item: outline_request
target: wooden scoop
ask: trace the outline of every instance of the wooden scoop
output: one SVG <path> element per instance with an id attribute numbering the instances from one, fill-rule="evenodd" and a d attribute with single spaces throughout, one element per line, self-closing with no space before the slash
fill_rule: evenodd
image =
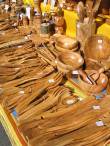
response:
<path id="1" fill-rule="evenodd" d="M 100 75 L 97 71 L 92 72 L 94 73 L 88 74 L 83 70 L 79 70 L 79 72 L 80 76 L 84 79 L 83 80 L 90 84 L 96 84 L 96 82 Z"/>

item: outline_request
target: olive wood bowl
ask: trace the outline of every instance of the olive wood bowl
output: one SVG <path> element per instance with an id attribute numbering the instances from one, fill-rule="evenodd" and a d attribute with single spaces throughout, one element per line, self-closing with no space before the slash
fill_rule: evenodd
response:
<path id="1" fill-rule="evenodd" d="M 74 38 L 63 35 L 60 35 L 56 37 L 55 40 L 55 44 L 60 47 L 68 50 L 70 49 L 71 50 L 77 47 L 78 47 L 78 41 Z"/>
<path id="2" fill-rule="evenodd" d="M 72 71 L 79 68 L 83 65 L 84 61 L 81 55 L 75 52 L 65 52 L 67 53 L 63 52 L 57 57 L 57 66 L 66 70 L 71 71 Z"/>
<path id="3" fill-rule="evenodd" d="M 93 59 L 99 61 L 108 59 L 110 55 L 110 39 L 104 36 L 98 35 L 93 35 L 95 36 L 90 36 L 92 37 L 88 38 L 85 44 L 84 50 L 85 58 L 88 58 Z"/>
<path id="4" fill-rule="evenodd" d="M 99 93 L 107 87 L 108 81 L 108 77 L 103 73 L 101 73 L 99 77 L 95 82 L 97 84 L 90 84 L 83 80 L 81 76 L 79 74 L 79 85 L 81 89 L 90 93 Z M 93 74 L 91 73 L 96 73 L 96 71 L 94 70 L 86 70 L 84 71 L 88 74 L 87 75 Z M 95 74 L 94 74 L 90 77 L 94 79 L 95 78 Z"/>
<path id="5" fill-rule="evenodd" d="M 72 49 L 66 49 L 59 46 L 55 44 L 55 47 L 57 51 L 62 52 L 68 52 L 72 51 L 73 52 L 78 50 L 78 46 L 77 46 Z"/>
<path id="6" fill-rule="evenodd" d="M 65 64 L 64 66 L 61 64 L 60 63 L 57 59 L 57 67 L 58 71 L 63 73 L 66 74 L 71 71 L 68 69 L 67 70 Z"/>

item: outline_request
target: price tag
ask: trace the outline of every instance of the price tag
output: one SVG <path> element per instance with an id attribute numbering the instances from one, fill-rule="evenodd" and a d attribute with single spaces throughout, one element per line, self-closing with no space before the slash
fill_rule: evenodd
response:
<path id="1" fill-rule="evenodd" d="M 54 79 L 49 79 L 48 82 L 50 83 L 54 83 L 55 82 Z"/>
<path id="2" fill-rule="evenodd" d="M 104 42 L 102 40 L 98 40 L 98 43 L 102 44 Z"/>
<path id="3" fill-rule="evenodd" d="M 15 68 L 15 71 L 19 71 L 21 69 L 19 68 Z"/>
<path id="4" fill-rule="evenodd" d="M 100 106 L 93 106 L 93 109 L 96 110 L 100 110 L 101 109 Z"/>
<path id="5" fill-rule="evenodd" d="M 23 38 L 26 40 L 28 40 L 28 37 L 26 36 Z"/>
<path id="6" fill-rule="evenodd" d="M 104 125 L 103 121 L 99 120 L 101 121 L 97 121 L 96 124 L 98 127 L 104 126 Z"/>
<path id="7" fill-rule="evenodd" d="M 19 45 L 18 48 L 22 48 L 22 45 Z"/>
<path id="8" fill-rule="evenodd" d="M 18 94 L 24 94 L 24 91 L 22 90 L 18 92 L 20 93 Z"/>
<path id="9" fill-rule="evenodd" d="M 56 59 L 55 61 L 56 65 L 58 63 Z"/>
<path id="10" fill-rule="evenodd" d="M 72 105 L 74 102 L 74 100 L 72 99 L 70 99 L 66 101 L 68 105 Z"/>
<path id="11" fill-rule="evenodd" d="M 75 71 L 72 71 L 72 74 L 79 74 L 77 70 L 73 70 Z"/>

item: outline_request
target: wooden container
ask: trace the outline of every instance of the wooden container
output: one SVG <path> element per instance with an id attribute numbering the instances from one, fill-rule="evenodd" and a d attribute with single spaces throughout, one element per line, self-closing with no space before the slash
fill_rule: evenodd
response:
<path id="1" fill-rule="evenodd" d="M 90 84 L 86 82 L 79 76 L 79 85 L 81 89 L 87 92 L 92 93 L 99 93 L 106 88 L 108 83 L 108 79 L 106 75 L 103 73 L 102 72 L 97 80 L 96 82 L 95 80 L 96 84 Z M 92 70 L 86 70 L 86 72 L 88 75 L 94 73 L 96 73 L 96 71 Z M 90 77 L 93 79 L 95 78 L 95 74 L 94 74 Z"/>
<path id="2" fill-rule="evenodd" d="M 85 44 L 84 50 L 85 58 L 91 58 L 91 59 L 99 61 L 106 60 L 109 58 L 110 54 L 110 39 L 104 36 L 98 35 L 94 35 L 90 37 L 89 37 Z"/>
<path id="3" fill-rule="evenodd" d="M 76 47 L 72 49 L 67 49 L 59 46 L 55 44 L 56 51 L 57 50 L 60 52 L 66 52 L 64 53 L 69 52 L 73 52 L 78 50 L 78 47 Z"/>
<path id="4" fill-rule="evenodd" d="M 74 50 L 75 48 L 75 51 L 78 46 L 78 41 L 74 38 L 63 35 L 59 35 L 61 36 L 55 38 L 55 44 L 58 46 L 67 50 Z"/>
<path id="5" fill-rule="evenodd" d="M 83 65 L 84 61 L 81 55 L 75 52 L 65 52 L 67 53 L 63 52 L 58 56 L 57 61 L 57 63 L 58 69 L 62 71 L 63 70 L 64 70 L 66 74 L 67 72 L 75 70 L 79 68 Z"/>
<path id="6" fill-rule="evenodd" d="M 50 23 L 42 23 L 41 26 L 41 34 L 50 34 Z"/>
<path id="7" fill-rule="evenodd" d="M 63 16 L 63 12 L 61 7 L 59 7 L 58 9 L 57 16 L 56 14 L 54 22 L 55 24 L 55 33 L 59 34 L 63 34 L 64 32 L 65 20 Z"/>
<path id="8" fill-rule="evenodd" d="M 79 43 L 80 42 L 82 47 L 84 47 L 84 45 L 87 39 L 91 36 L 95 34 L 96 30 L 96 23 L 95 22 L 87 24 L 86 23 L 82 23 L 78 21 L 77 20 L 76 31 L 76 37 L 78 41 L 79 39 Z"/>

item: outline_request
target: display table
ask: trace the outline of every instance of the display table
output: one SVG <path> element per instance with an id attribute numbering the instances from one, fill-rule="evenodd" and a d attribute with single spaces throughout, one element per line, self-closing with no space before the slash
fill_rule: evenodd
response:
<path id="1" fill-rule="evenodd" d="M 7 111 L 0 103 L 0 121 L 2 124 L 13 146 L 29 146 L 28 141 L 28 140 L 26 141 L 23 136 L 22 133 L 20 133 L 19 129 L 17 127 L 17 122 L 13 114 L 10 114 L 9 111 Z M 66 35 L 74 37 L 76 36 L 76 28 L 77 14 L 73 11 L 69 12 L 71 11 L 64 10 L 64 16 L 66 23 Z M 77 83 L 74 82 L 74 84 L 70 82 L 67 82 L 65 85 L 70 87 L 74 92 L 74 94 L 75 94 L 83 100 L 85 98 L 91 97 L 85 93 L 82 92 L 78 86 Z M 99 27 L 97 33 L 100 34 L 105 35 L 109 37 L 110 37 L 110 26 L 108 24 L 104 23 L 103 25 Z M 50 10 L 50 6 L 48 4 L 45 8 L 43 4 L 41 4 L 43 13 L 44 11 L 46 12 Z M 34 5 L 33 0 L 26 0 L 27 2 L 25 3 L 29 3 L 28 2 L 32 4 L 33 5 Z"/>
<path id="2" fill-rule="evenodd" d="M 10 114 L 6 109 L 5 110 L 1 104 L 0 105 L 0 121 L 2 124 L 9 138 L 12 145 L 13 146 L 31 146 L 28 144 L 28 140 L 26 141 L 22 134 L 17 127 L 16 115 L 14 113 Z M 74 94 L 75 95 L 79 96 L 81 101 L 82 100 L 85 98 L 91 97 L 82 91 L 80 89 L 76 83 L 74 83 L 76 82 L 72 83 L 69 81 L 67 81 L 65 85 L 66 86 L 67 86 L 73 90 Z"/>

